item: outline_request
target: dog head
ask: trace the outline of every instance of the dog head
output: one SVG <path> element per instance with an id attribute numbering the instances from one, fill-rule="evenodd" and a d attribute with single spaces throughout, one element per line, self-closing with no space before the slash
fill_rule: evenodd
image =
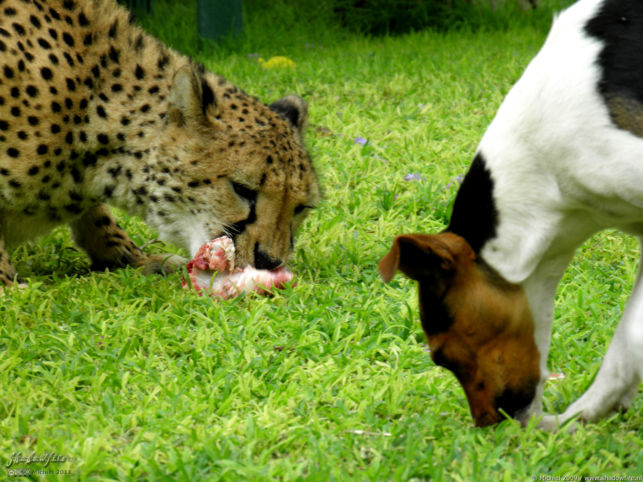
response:
<path id="1" fill-rule="evenodd" d="M 513 417 L 517 415 L 530 404 L 535 395 L 540 375 L 538 350 L 534 340 L 532 316 L 522 287 L 508 282 L 476 255 L 464 238 L 447 232 L 436 235 L 413 234 L 396 236 L 390 251 L 379 263 L 380 274 L 386 282 L 390 281 L 398 269 L 410 278 L 418 281 L 420 316 L 431 350 L 431 355 L 435 363 L 448 369 L 455 375 L 465 391 L 473 418 L 478 427 L 497 423 L 503 419 L 502 411 Z"/>

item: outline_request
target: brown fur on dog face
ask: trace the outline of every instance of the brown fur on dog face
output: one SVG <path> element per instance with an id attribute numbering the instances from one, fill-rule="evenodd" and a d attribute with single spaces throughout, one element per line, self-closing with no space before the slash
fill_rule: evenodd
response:
<path id="1" fill-rule="evenodd" d="M 501 410 L 512 416 L 528 406 L 534 397 L 539 377 L 539 353 L 534 340 L 532 318 L 524 291 L 520 286 L 509 283 L 477 257 L 466 241 L 461 237 L 451 233 L 443 233 L 436 235 L 412 234 L 395 237 L 391 251 L 380 261 L 379 268 L 383 279 L 388 283 L 398 269 L 418 283 L 420 314 L 423 328 L 427 336 L 434 362 L 452 371 L 465 391 L 476 426 L 484 426 L 500 422 L 503 417 Z"/>

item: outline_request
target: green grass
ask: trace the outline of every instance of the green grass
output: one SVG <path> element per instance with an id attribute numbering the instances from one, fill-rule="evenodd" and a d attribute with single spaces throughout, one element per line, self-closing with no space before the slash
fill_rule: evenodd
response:
<path id="1" fill-rule="evenodd" d="M 180 289 L 180 275 L 144 277 L 134 270 L 90 274 L 85 256 L 74 249 L 67 231 L 63 229 L 11 253 L 17 267 L 30 286 L 5 294 L 0 303 L 0 459 L 8 460 L 12 453 L 54 453 L 74 459 L 65 463 L 20 465 L 22 469 L 69 470 L 74 479 L 309 480 L 528 480 L 540 476 L 643 475 L 643 398 L 640 394 L 630 412 L 580 427 L 575 433 L 545 433 L 509 420 L 491 428 L 474 429 L 463 393 L 452 374 L 434 365 L 424 349 L 414 284 L 401 277 L 384 286 L 375 268 L 396 233 L 414 231 L 433 232 L 445 226 L 457 185 L 451 180 L 466 171 L 480 137 L 502 99 L 545 38 L 542 26 L 490 31 L 415 34 L 367 39 L 324 29 L 268 32 L 252 30 L 233 47 L 217 47 L 187 35 L 183 42 L 173 25 L 160 26 L 153 16 L 148 27 L 266 102 L 296 92 L 310 101 L 309 147 L 324 187 L 325 201 L 304 224 L 290 265 L 299 283 L 272 298 L 251 296 L 220 303 Z M 586 389 L 597 371 L 633 282 L 637 260 L 636 242 L 614 231 L 594 236 L 579 252 L 559 289 L 550 363 L 552 371 L 565 373 L 566 378 L 546 385 L 545 410 L 559 413 Z M 264 71 L 248 53 L 264 56 L 286 55 L 298 63 L 295 70 Z M 121 215 L 122 224 L 140 244 L 157 236 L 136 219 Z M 177 248 L 152 245 L 150 252 Z M 368 140 L 365 146 L 353 142 L 357 136 Z M 49 474 L 48 480 L 69 478 Z"/>

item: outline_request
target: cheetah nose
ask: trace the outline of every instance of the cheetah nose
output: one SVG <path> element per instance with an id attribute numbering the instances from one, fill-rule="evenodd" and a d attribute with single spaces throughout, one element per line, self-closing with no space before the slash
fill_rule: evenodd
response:
<path id="1" fill-rule="evenodd" d="M 277 268 L 282 264 L 282 260 L 273 258 L 259 248 L 259 244 L 256 242 L 254 249 L 254 264 L 257 269 L 261 269 L 272 270 Z"/>

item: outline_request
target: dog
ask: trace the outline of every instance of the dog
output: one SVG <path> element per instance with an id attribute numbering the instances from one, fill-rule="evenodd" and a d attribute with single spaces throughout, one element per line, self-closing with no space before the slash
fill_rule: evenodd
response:
<path id="1" fill-rule="evenodd" d="M 643 274 L 640 268 L 633 291 L 600 368 L 590 388 L 558 416 L 542 414 L 543 385 L 548 376 L 546 361 L 549 353 L 555 290 L 576 248 L 593 233 L 610 227 L 635 235 L 643 249 L 643 3 L 639 0 L 580 0 L 556 17 L 543 47 L 507 95 L 480 142 L 473 161 L 457 193 L 448 227 L 439 235 L 414 234 L 397 236 L 389 253 L 379 263 L 380 274 L 388 283 L 398 269 L 418 283 L 421 322 L 429 343 L 434 362 L 452 371 L 464 389 L 476 426 L 498 424 L 507 414 L 525 425 L 532 416 L 540 416 L 540 427 L 553 430 L 574 417 L 592 422 L 616 410 L 627 410 L 636 394 L 643 375 Z"/>

